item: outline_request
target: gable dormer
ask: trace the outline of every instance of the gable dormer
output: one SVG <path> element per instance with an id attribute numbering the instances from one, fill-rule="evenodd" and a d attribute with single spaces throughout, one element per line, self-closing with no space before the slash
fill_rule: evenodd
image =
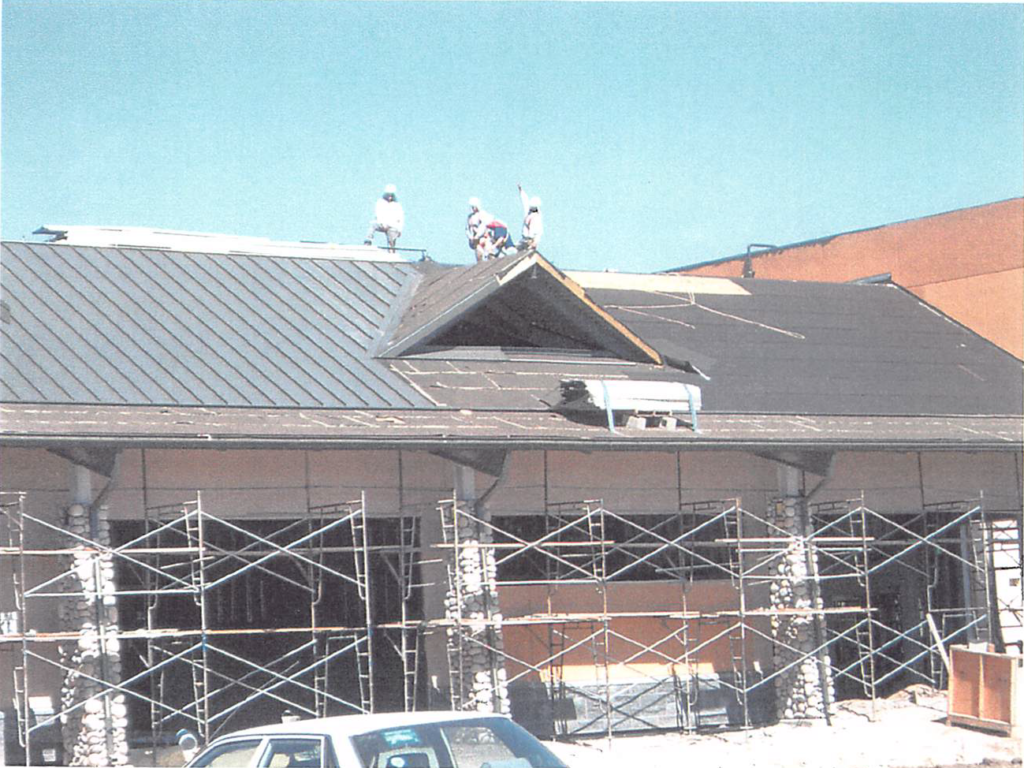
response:
<path id="1" fill-rule="evenodd" d="M 380 351 L 379 357 L 394 357 L 425 352 L 437 348 L 479 347 L 526 347 L 582 350 L 601 353 L 628 361 L 663 364 L 660 354 L 590 299 L 579 285 L 538 254 L 532 253 L 482 262 L 471 267 L 443 269 L 424 277 L 400 319 L 397 327 Z"/>

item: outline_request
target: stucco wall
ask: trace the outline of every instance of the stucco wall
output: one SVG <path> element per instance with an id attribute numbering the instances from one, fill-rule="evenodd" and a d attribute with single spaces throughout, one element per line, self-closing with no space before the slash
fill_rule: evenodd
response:
<path id="1" fill-rule="evenodd" d="M 452 464 L 424 453 L 387 451 L 329 451 L 305 453 L 298 451 L 146 451 L 144 484 L 141 451 L 125 451 L 118 488 L 108 496 L 111 519 L 141 518 L 145 499 L 152 505 L 185 501 L 202 491 L 204 508 L 214 515 L 286 517 L 305 511 L 308 499 L 313 504 L 345 501 L 366 493 L 368 514 L 395 514 L 401 503 L 433 517 L 435 502 L 452 494 Z M 739 497 L 744 508 L 760 514 L 778 491 L 777 466 L 770 461 L 738 452 L 688 452 L 684 454 L 544 452 L 521 452 L 511 456 L 507 476 L 488 502 L 495 515 L 541 513 L 547 502 L 599 499 L 615 513 L 672 512 L 682 502 Z M 815 500 L 852 498 L 864 491 L 867 504 L 880 511 L 917 509 L 924 503 L 974 498 L 983 491 L 987 510 L 1021 511 L 1021 457 L 1011 453 L 871 453 L 838 454 L 833 477 L 819 492 Z M 42 449 L 3 449 L 0 453 L 3 491 L 26 491 L 26 510 L 55 523 L 70 498 L 70 463 Z M 15 648 L 9 647 L 0 654 L 0 700 L 10 701 Z M 57 630 L 56 612 L 40 601 L 33 606 L 28 621 L 40 631 Z M 10 557 L 0 565 L 0 610 L 13 610 Z M 30 562 L 27 582 L 37 583 L 56 574 L 56 560 Z M 43 689 L 59 691 L 59 673 L 42 667 L 33 679 Z M 36 527 L 28 545 L 43 547 L 53 536 Z M 494 481 L 487 475 L 476 476 L 477 493 L 483 493 Z M 659 627 L 629 629 L 644 637 L 656 638 Z M 107 479 L 95 474 L 92 485 L 97 493 Z M 805 486 L 811 490 L 820 478 L 808 475 Z"/>

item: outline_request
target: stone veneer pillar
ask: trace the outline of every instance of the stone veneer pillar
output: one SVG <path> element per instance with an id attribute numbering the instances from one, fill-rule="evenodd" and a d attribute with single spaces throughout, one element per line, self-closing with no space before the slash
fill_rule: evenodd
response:
<path id="1" fill-rule="evenodd" d="M 108 553 L 99 553 L 74 538 L 71 546 L 79 550 L 66 558 L 65 567 L 68 573 L 63 582 L 68 597 L 60 599 L 59 616 L 63 630 L 77 634 L 77 639 L 61 644 L 60 652 L 65 671 L 62 689 L 62 726 L 66 765 L 75 766 L 125 765 L 127 761 L 127 708 L 124 695 L 110 689 L 109 685 L 119 683 L 121 678 L 120 644 L 116 636 L 118 627 L 113 556 Z M 91 521 L 89 507 L 76 502 L 65 511 L 65 526 L 75 535 L 104 546 L 110 546 L 110 530 L 105 507 L 98 510 L 95 521 Z"/>
<path id="2" fill-rule="evenodd" d="M 788 615 L 783 612 L 772 614 L 772 628 L 775 639 L 774 662 L 776 670 L 794 664 L 775 679 L 776 697 L 776 714 L 779 719 L 818 719 L 826 716 L 825 705 L 834 700 L 834 694 L 829 655 L 814 650 L 820 646 L 814 616 L 809 610 L 823 608 L 818 587 L 814 582 L 817 572 L 817 556 L 805 539 L 814 531 L 808 521 L 804 500 L 797 496 L 788 496 L 776 502 L 772 523 L 784 531 L 774 534 L 789 542 L 773 568 L 776 577 L 771 584 L 770 597 L 772 608 L 781 611 L 796 609 L 807 612 Z M 827 698 L 823 694 L 823 684 L 828 687 Z"/>
<path id="3" fill-rule="evenodd" d="M 461 691 L 453 698 L 465 707 L 484 712 L 507 713 L 509 709 L 499 602 L 495 585 L 496 567 L 494 548 L 486 545 L 494 543 L 492 530 L 472 517 L 446 509 L 445 514 L 454 514 L 454 520 L 446 521 L 446 527 L 459 543 L 458 549 L 449 550 L 449 590 L 445 600 L 446 617 L 457 624 L 448 631 L 450 685 L 460 685 L 459 666 L 461 670 Z M 471 468 L 456 466 L 456 483 L 460 498 L 460 510 L 472 509 L 475 517 L 487 521 L 491 518 L 485 505 L 475 503 L 475 495 Z"/>

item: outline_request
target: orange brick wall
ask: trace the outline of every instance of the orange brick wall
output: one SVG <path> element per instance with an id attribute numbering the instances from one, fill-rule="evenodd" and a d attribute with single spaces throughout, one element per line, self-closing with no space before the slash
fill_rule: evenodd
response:
<path id="1" fill-rule="evenodd" d="M 835 236 L 753 257 L 755 278 L 843 282 L 890 272 L 894 281 L 1018 358 L 1024 357 L 1024 197 Z M 741 277 L 744 259 L 740 257 L 678 270 L 688 274 Z"/>

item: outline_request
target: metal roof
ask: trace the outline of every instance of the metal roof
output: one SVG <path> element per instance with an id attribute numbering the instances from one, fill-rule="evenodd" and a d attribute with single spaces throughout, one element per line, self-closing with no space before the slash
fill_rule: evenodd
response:
<path id="1" fill-rule="evenodd" d="M 411 385 L 372 357 L 370 349 L 379 339 L 395 300 L 415 271 L 410 264 L 171 252 L 47 244 L 3 243 L 2 252 L 3 321 L 0 325 L 0 352 L 3 369 L 0 390 L 2 401 L 90 404 L 315 407 L 422 407 L 430 402 Z"/>
<path id="2" fill-rule="evenodd" d="M 405 262 L 404 258 L 397 253 L 367 245 L 340 245 L 335 243 L 302 241 L 279 241 L 261 237 L 136 227 L 121 227 L 46 225 L 35 230 L 34 234 L 53 236 L 49 242 L 81 247 L 106 248 L 141 248 L 150 250 L 231 254 L 286 256 L 298 258 L 350 259 L 366 261 Z"/>
<path id="3" fill-rule="evenodd" d="M 604 439 L 600 424 L 575 423 L 552 411 L 562 379 L 608 379 L 685 382 L 701 386 L 703 436 L 670 431 L 658 440 L 713 440 L 711 414 L 736 415 L 742 425 L 751 415 L 782 419 L 770 430 L 755 430 L 747 437 L 770 442 L 790 434 L 788 424 L 805 417 L 857 417 L 863 424 L 853 430 L 847 422 L 832 437 L 860 441 L 899 434 L 900 424 L 935 416 L 935 429 L 905 428 L 936 442 L 965 440 L 971 427 L 945 417 L 1021 415 L 1024 372 L 1020 362 L 900 289 L 888 286 L 657 276 L 581 277 L 588 293 L 577 296 L 548 270 L 518 310 L 528 319 L 544 311 L 542 323 L 600 320 L 600 340 L 636 338 L 665 357 L 666 365 L 616 359 L 592 348 L 552 349 L 475 346 L 412 347 L 401 357 L 375 358 L 406 320 L 409 333 L 443 327 L 461 285 L 469 295 L 519 260 L 469 267 L 194 253 L 44 244 L 3 244 L 0 400 L 9 404 L 85 407 L 101 406 L 89 415 L 139 425 L 133 406 L 150 418 L 156 405 L 192 413 L 184 422 L 205 420 L 200 410 L 214 409 L 218 423 L 232 407 L 240 410 L 231 432 L 254 423 L 245 413 L 259 413 L 260 428 L 289 429 L 292 439 L 312 434 L 311 418 L 355 424 L 362 439 L 388 440 L 404 431 L 383 415 L 390 408 L 443 439 L 512 438 Z M 509 316 L 508 295 L 500 311 L 489 315 L 486 298 L 464 309 L 470 336 L 478 321 Z M 30 435 L 30 409 L 4 412 L 4 435 Z M 63 421 L 76 434 L 89 434 L 88 419 Z M 799 427 L 800 439 L 813 440 L 814 429 Z M 271 420 L 265 409 L 294 412 Z M 650 445 L 653 437 L 627 434 Z"/>

